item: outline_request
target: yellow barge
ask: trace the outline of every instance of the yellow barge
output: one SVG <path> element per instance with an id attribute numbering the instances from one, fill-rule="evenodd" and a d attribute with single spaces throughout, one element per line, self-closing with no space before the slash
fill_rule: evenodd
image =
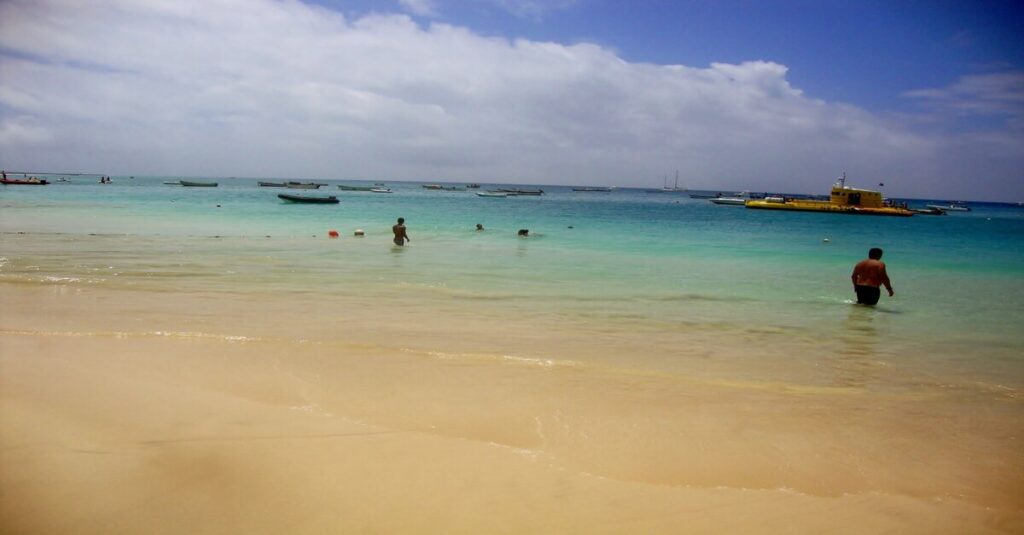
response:
<path id="1" fill-rule="evenodd" d="M 904 206 L 897 206 L 884 199 L 881 193 L 877 191 L 849 187 L 845 185 L 846 174 L 832 187 L 829 201 L 819 200 L 799 199 L 771 196 L 755 200 L 747 200 L 744 205 L 748 208 L 816 212 L 822 212 L 863 215 L 911 216 L 915 214 Z"/>

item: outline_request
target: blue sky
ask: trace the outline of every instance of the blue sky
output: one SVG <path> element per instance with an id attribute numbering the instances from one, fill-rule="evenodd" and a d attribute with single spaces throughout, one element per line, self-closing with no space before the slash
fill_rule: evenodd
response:
<path id="1" fill-rule="evenodd" d="M 914 104 L 902 95 L 916 89 L 945 86 L 964 75 L 1024 68 L 1024 3 L 1009 1 L 785 1 L 640 1 L 578 0 L 542 2 L 432 1 L 421 4 L 434 6 L 434 15 L 417 15 L 397 1 L 351 1 L 320 0 L 316 3 L 353 15 L 376 11 L 405 11 L 422 20 L 465 26 L 485 34 L 563 43 L 592 42 L 615 49 L 625 61 L 706 66 L 713 62 L 736 63 L 754 60 L 774 61 L 790 67 L 789 81 L 817 98 L 843 101 L 880 110 L 898 111 Z"/>
<path id="2" fill-rule="evenodd" d="M 530 0 L 216 0 L 140 1 L 14 0 L 0 3 L 0 164 L 8 168 L 59 168 L 115 174 L 274 176 L 656 186 L 678 168 L 683 184 L 695 188 L 824 192 L 833 178 L 846 170 L 857 184 L 887 183 L 891 195 L 1024 200 L 1024 79 L 1023 8 L 1015 2 L 829 2 Z"/>

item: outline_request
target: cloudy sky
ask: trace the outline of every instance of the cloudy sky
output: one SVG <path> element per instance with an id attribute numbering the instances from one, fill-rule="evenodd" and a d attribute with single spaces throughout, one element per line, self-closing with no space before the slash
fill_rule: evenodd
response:
<path id="1" fill-rule="evenodd" d="M 888 195 L 1024 201 L 1024 10 L 1015 3 L 978 0 L 875 2 L 793 1 L 786 2 L 653 0 L 315 0 L 1 0 L 0 5 L 0 165 L 9 170 L 74 171 L 127 175 L 228 176 L 498 182 L 659 187 L 678 170 L 681 187 L 822 192 L 844 171 L 857 186 L 885 182 Z"/>

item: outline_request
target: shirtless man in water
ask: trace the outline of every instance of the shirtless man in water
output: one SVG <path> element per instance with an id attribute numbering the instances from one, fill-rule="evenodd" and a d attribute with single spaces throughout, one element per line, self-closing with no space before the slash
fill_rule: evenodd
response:
<path id="1" fill-rule="evenodd" d="M 407 234 L 405 225 L 404 224 L 404 218 L 400 217 L 397 220 L 397 224 L 393 225 L 394 241 L 395 245 L 404 246 L 406 241 L 411 241 Z"/>
<path id="2" fill-rule="evenodd" d="M 869 250 L 868 259 L 863 260 L 856 265 L 852 273 L 851 277 L 857 297 L 857 304 L 874 305 L 878 302 L 880 295 L 880 286 L 884 285 L 890 297 L 894 296 L 894 292 L 887 274 L 885 264 L 880 261 L 883 251 L 879 248 L 873 248 Z"/>

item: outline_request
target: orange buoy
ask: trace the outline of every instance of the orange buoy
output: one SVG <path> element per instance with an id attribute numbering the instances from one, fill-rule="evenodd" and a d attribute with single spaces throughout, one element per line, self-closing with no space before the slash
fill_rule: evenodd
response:
<path id="1" fill-rule="evenodd" d="M 332 230 L 329 231 L 328 234 L 330 238 L 337 238 L 340 236 L 339 235 L 338 231 L 332 229 Z"/>

